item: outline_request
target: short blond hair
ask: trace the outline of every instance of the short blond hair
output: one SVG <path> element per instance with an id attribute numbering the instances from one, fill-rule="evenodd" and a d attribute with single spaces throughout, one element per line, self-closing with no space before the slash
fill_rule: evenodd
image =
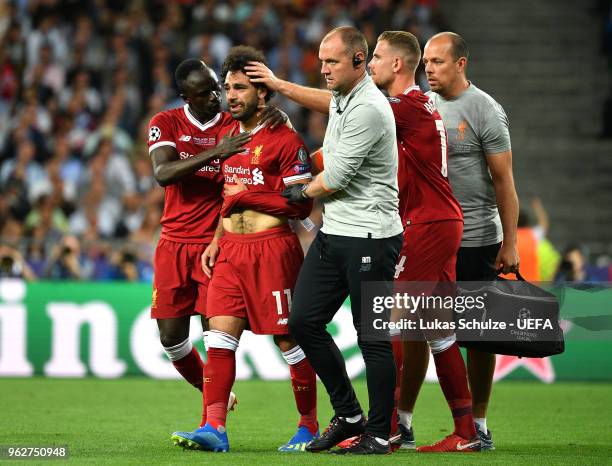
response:
<path id="1" fill-rule="evenodd" d="M 417 38 L 409 32 L 401 31 L 385 31 L 378 37 L 378 41 L 385 41 L 392 47 L 398 50 L 402 53 L 405 63 L 412 72 L 415 72 L 421 59 L 421 49 Z"/>

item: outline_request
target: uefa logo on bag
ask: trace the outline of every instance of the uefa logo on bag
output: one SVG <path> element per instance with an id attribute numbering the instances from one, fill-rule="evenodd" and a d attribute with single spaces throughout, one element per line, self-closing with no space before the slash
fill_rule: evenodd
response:
<path id="1" fill-rule="evenodd" d="M 525 308 L 521 308 L 518 313 L 518 317 L 517 320 L 527 320 L 531 318 L 531 313 L 529 309 Z"/>

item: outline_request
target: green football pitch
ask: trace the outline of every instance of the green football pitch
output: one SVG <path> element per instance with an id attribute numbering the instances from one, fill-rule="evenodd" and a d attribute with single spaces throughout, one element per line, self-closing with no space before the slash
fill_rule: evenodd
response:
<path id="1" fill-rule="evenodd" d="M 558 383 L 549 386 L 535 382 L 504 382 L 496 384 L 489 416 L 489 427 L 493 430 L 497 451 L 474 454 L 424 454 L 402 451 L 383 457 L 340 457 L 328 454 L 280 453 L 275 449 L 290 438 L 295 429 L 297 419 L 288 382 L 245 381 L 236 383 L 234 390 L 240 399 L 237 410 L 231 413 L 228 423 L 231 451 L 225 454 L 185 451 L 171 444 L 170 435 L 173 430 L 192 430 L 199 421 L 200 394 L 183 382 L 131 378 L 113 381 L 91 379 L 69 380 L 36 378 L 32 379 L 0 379 L 0 446 L 68 445 L 70 463 L 167 464 L 209 463 L 214 464 L 391 464 L 417 462 L 424 464 L 610 464 L 612 460 L 612 384 Z M 429 443 L 449 434 L 452 422 L 437 384 L 425 384 L 416 409 L 414 424 L 418 444 Z M 332 415 L 323 387 L 319 385 L 319 420 L 323 427 Z M 365 383 L 359 380 L 355 384 L 360 399 L 366 405 Z"/>

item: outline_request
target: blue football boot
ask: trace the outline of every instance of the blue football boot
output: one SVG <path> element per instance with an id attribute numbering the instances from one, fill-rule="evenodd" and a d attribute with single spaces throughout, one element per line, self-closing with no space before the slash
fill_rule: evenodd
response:
<path id="1" fill-rule="evenodd" d="M 285 444 L 278 448 L 278 451 L 287 452 L 301 452 L 305 451 L 305 446 L 320 435 L 318 431 L 314 435 L 310 432 L 308 428 L 304 426 L 299 426 L 297 431 L 293 437 Z"/>
<path id="2" fill-rule="evenodd" d="M 192 432 L 177 432 L 173 433 L 171 438 L 175 445 L 179 445 L 188 449 L 209 451 L 216 452 L 229 452 L 229 442 L 225 428 L 221 426 L 217 429 L 207 423 L 207 424 L 199 428 Z"/>

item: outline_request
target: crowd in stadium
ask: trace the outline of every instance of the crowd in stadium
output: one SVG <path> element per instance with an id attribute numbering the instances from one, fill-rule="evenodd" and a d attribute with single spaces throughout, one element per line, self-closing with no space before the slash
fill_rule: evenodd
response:
<path id="1" fill-rule="evenodd" d="M 151 280 L 152 256 L 159 232 L 159 221 L 163 205 L 163 191 L 154 180 L 146 144 L 147 123 L 157 111 L 182 105 L 172 74 L 178 63 L 187 57 L 201 57 L 218 72 L 230 47 L 245 42 L 265 51 L 271 66 L 278 75 L 306 85 L 319 85 L 320 69 L 317 53 L 321 37 L 335 25 L 358 25 L 374 45 L 378 34 L 386 29 L 408 29 L 424 41 L 443 26 L 434 0 L 337 2 L 307 1 L 228 2 L 90 1 L 35 0 L 27 2 L 4 2 L 0 7 L 0 166 L 0 233 L 2 240 L 0 274 L 27 278 Z M 274 103 L 287 112 L 311 149 L 321 146 L 326 121 L 323 116 L 306 111 L 280 98 Z"/>
<path id="2" fill-rule="evenodd" d="M 601 41 L 601 47 L 602 53 L 604 53 L 608 60 L 609 69 L 612 73 L 612 0 L 599 0 L 595 13 L 603 19 L 601 27 L 602 32 Z M 604 125 L 602 135 L 605 138 L 612 138 L 612 83 L 603 106 L 603 115 Z"/>
<path id="3" fill-rule="evenodd" d="M 129 2 L 34 0 L 5 2 L 0 5 L 0 203 L 0 275 L 30 278 L 151 281 L 153 254 L 159 234 L 159 221 L 163 207 L 163 190 L 154 180 L 146 144 L 147 124 L 152 115 L 164 109 L 182 105 L 172 73 L 181 59 L 201 56 L 217 73 L 230 47 L 245 42 L 265 51 L 272 69 L 279 76 L 304 85 L 319 86 L 321 79 L 317 47 L 324 33 L 338 25 L 355 25 L 365 33 L 372 50 L 380 31 L 398 29 L 412 31 L 422 43 L 447 26 L 434 0 L 362 0 L 358 2 L 284 1 L 167 2 L 147 0 Z M 326 121 L 324 116 L 305 109 L 280 96 L 272 102 L 287 113 L 311 150 L 322 145 Z M 313 236 L 300 229 L 301 242 L 306 246 Z M 426 90 L 428 85 L 420 72 L 419 83 Z"/>

